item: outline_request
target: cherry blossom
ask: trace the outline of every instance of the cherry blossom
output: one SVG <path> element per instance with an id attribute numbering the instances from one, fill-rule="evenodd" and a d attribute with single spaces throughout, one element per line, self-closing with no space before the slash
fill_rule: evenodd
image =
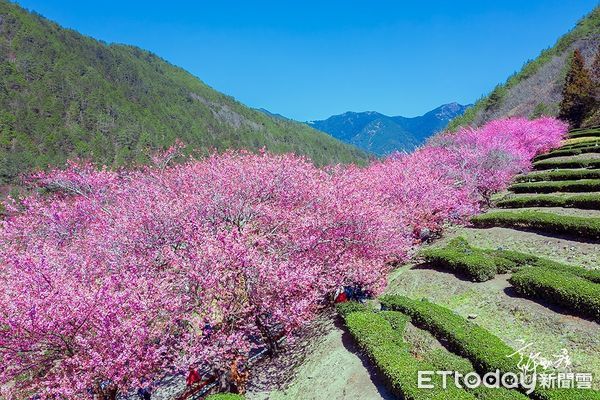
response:
<path id="1" fill-rule="evenodd" d="M 182 143 L 155 157 L 155 165 L 119 170 L 100 169 L 86 162 L 70 162 L 65 169 L 34 173 L 29 181 L 38 188 L 25 198 L 6 201 L 7 217 L 0 222 L 0 397 L 19 400 L 36 394 L 42 398 L 82 398 L 96 394 L 114 397 L 161 375 L 193 365 L 222 365 L 261 343 L 272 344 L 279 334 L 291 335 L 331 303 L 331 295 L 341 286 L 358 284 L 376 296 L 384 289 L 391 265 L 406 260 L 421 240 L 442 230 L 447 223 L 462 223 L 485 206 L 491 194 L 506 187 L 513 175 L 529 169 L 534 155 L 557 146 L 567 130 L 564 124 L 550 117 L 537 120 L 509 119 L 491 122 L 483 127 L 438 135 L 412 154 L 396 154 L 365 167 L 337 166 L 318 169 L 309 160 L 289 154 L 280 155 L 232 151 L 173 164 Z"/>

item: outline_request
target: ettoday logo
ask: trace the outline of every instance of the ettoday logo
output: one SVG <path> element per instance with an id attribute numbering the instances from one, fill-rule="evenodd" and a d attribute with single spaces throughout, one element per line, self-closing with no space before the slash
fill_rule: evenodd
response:
<path id="1" fill-rule="evenodd" d="M 525 388 L 528 395 L 536 388 L 536 375 L 530 376 L 524 373 L 502 373 L 498 370 L 481 375 L 476 372 L 471 372 L 464 374 L 457 371 L 418 371 L 418 388 L 425 389 L 435 389 L 434 376 L 441 376 L 441 382 L 442 388 L 446 389 L 452 381 L 457 388 L 461 388 L 474 389 L 483 386 L 490 388 L 499 388 L 516 389 L 520 387 Z"/>
<path id="2" fill-rule="evenodd" d="M 548 389 L 567 389 L 571 388 L 584 389 L 592 389 L 592 383 L 593 377 L 591 373 L 583 372 L 574 373 L 571 369 L 572 363 L 567 349 L 563 349 L 550 357 L 543 356 L 540 352 L 534 351 L 534 343 L 527 343 L 521 339 L 516 342 L 523 344 L 514 352 L 505 357 L 510 358 L 518 358 L 516 366 L 519 372 L 508 372 L 504 373 L 497 369 L 482 375 L 476 372 L 471 372 L 464 374 L 458 371 L 441 370 L 437 371 L 418 371 L 417 387 L 421 389 L 434 389 L 438 383 L 445 389 L 452 384 L 461 389 L 473 389 L 483 386 L 487 388 L 523 389 L 527 394 L 531 394 L 537 387 Z"/>

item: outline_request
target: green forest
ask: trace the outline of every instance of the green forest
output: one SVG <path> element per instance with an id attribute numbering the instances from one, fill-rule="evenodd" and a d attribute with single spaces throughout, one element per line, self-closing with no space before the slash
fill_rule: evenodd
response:
<path id="1" fill-rule="evenodd" d="M 270 117 L 212 89 L 194 76 L 151 53 L 132 46 L 104 43 L 63 28 L 39 15 L 29 12 L 10 2 L 1 1 L 0 9 L 0 184 L 12 183 L 21 174 L 34 168 L 44 168 L 50 165 L 60 165 L 71 158 L 89 158 L 99 163 L 114 166 L 146 162 L 151 150 L 170 146 L 178 137 L 188 146 L 188 152 L 204 153 L 231 148 L 267 149 L 274 152 L 292 152 L 309 156 L 317 165 L 366 161 L 367 155 L 303 124 Z"/>

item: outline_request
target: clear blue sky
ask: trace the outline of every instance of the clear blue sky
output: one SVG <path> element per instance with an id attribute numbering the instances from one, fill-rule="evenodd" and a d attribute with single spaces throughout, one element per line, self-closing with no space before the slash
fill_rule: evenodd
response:
<path id="1" fill-rule="evenodd" d="M 300 120 L 320 119 L 347 111 L 375 110 L 390 115 L 415 116 L 446 102 L 471 103 L 552 44 L 597 4 L 597 0 L 409 1 L 260 1 L 243 1 L 214 0 L 209 1 L 67 0 L 17 0 L 20 4 L 68 27 L 102 40 L 136 45 L 149 50 L 186 69 L 213 87 L 253 107 L 261 107 Z"/>

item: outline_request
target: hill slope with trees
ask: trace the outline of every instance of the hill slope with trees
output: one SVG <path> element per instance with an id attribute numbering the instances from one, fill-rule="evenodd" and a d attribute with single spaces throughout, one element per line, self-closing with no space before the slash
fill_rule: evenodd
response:
<path id="1" fill-rule="evenodd" d="M 505 83 L 499 85 L 489 94 L 478 101 L 460 117 L 456 118 L 450 122 L 447 129 L 454 130 L 460 126 L 480 126 L 491 120 L 509 116 L 533 117 L 543 115 L 557 116 L 559 112 L 559 104 L 562 99 L 562 90 L 567 72 L 569 60 L 575 50 L 579 50 L 589 68 L 600 43 L 600 6 L 596 8 L 586 16 L 569 32 L 561 37 L 554 46 L 543 51 L 537 58 L 526 63 L 520 71 L 509 77 Z"/>
<path id="2" fill-rule="evenodd" d="M 0 0 L 0 183 L 11 182 L 20 173 L 34 167 L 61 164 L 68 158 L 83 157 L 113 166 L 147 161 L 148 150 L 170 146 L 177 137 L 194 149 L 264 148 L 276 152 L 290 152 L 311 157 L 315 163 L 354 162 L 366 159 L 366 154 L 305 125 L 270 117 L 243 105 L 231 98 L 214 90 L 189 73 L 144 50 L 132 46 L 103 43 L 62 27 L 13 3 Z"/>

